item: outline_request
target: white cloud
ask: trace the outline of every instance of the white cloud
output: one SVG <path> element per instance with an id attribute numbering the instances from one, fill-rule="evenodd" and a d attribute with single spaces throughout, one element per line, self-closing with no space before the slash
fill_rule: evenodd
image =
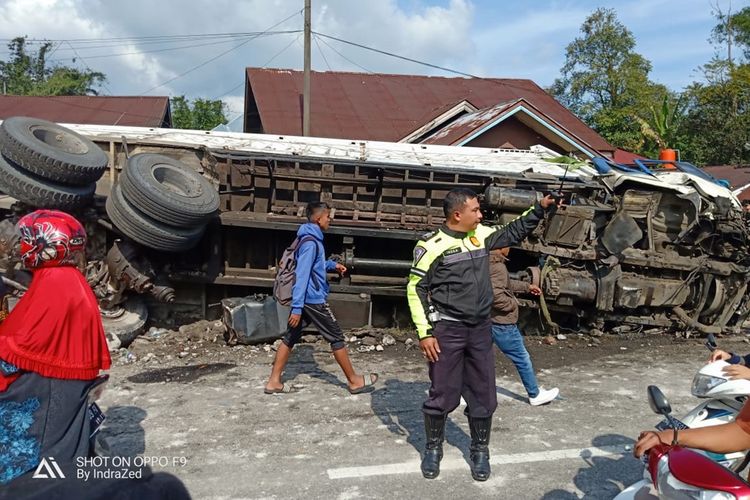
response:
<path id="1" fill-rule="evenodd" d="M 707 0 L 629 0 L 625 1 L 563 0 L 527 3 L 520 0 L 505 0 L 502 4 L 487 0 L 412 0 L 408 2 L 393 0 L 313 0 L 313 30 L 427 62 L 485 76 L 530 78 L 545 86 L 557 76 L 564 59 L 566 45 L 578 35 L 581 23 L 600 4 L 617 9 L 619 19 L 638 37 L 637 50 L 654 63 L 654 77 L 677 88 L 694 77 L 693 69 L 707 60 L 712 50 L 706 41 L 712 22 Z M 137 95 L 174 78 L 148 95 L 180 95 L 208 98 L 222 97 L 238 109 L 244 94 L 244 67 L 263 65 L 273 58 L 271 67 L 302 68 L 302 48 L 297 34 L 282 34 L 250 40 L 235 49 L 244 39 L 204 42 L 195 39 L 172 44 L 123 41 L 115 44 L 72 42 L 75 52 L 65 43 L 56 49 L 51 59 L 104 72 L 108 77 L 105 93 Z M 132 0 L 125 5 L 115 1 L 73 0 L 3 0 L 0 4 L 0 39 L 28 35 L 33 38 L 72 39 L 262 31 L 302 8 L 303 0 L 163 0 Z M 332 47 L 356 64 L 376 72 L 442 74 L 446 73 L 330 40 L 320 41 L 312 46 L 313 69 L 328 70 L 320 50 L 334 70 L 361 71 L 358 66 L 338 55 Z M 276 29 L 302 29 L 302 16 L 298 13 Z M 176 50 L 163 49 L 211 42 L 207 45 Z M 202 63 L 207 64 L 183 76 L 179 76 Z M 0 60 L 8 53 L 0 50 Z"/>

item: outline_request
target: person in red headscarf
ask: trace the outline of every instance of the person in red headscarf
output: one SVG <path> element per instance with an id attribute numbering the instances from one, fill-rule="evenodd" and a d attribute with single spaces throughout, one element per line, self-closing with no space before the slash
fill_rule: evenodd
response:
<path id="1" fill-rule="evenodd" d="M 80 222 L 66 213 L 50 210 L 39 210 L 22 217 L 18 223 L 20 257 L 24 266 L 34 274 L 29 288 L 0 326 L 0 485 L 34 469 L 44 457 L 66 460 L 88 455 L 91 430 L 88 414 L 88 393 L 101 370 L 109 369 L 111 361 L 96 299 L 85 278 L 77 266 L 85 263 L 86 233 Z"/>

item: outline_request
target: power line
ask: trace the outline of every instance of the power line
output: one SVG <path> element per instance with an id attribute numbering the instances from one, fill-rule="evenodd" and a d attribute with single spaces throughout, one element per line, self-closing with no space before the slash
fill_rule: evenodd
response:
<path id="1" fill-rule="evenodd" d="M 374 48 L 361 44 L 317 32 L 313 32 L 314 34 L 333 40 L 367 50 L 410 62 L 437 69 L 451 73 L 478 79 L 483 79 L 482 77 L 445 67 L 426 62 Z"/>
<path id="2" fill-rule="evenodd" d="M 217 33 L 195 34 L 163 35 L 150 35 L 144 36 L 122 37 L 89 38 L 69 39 L 39 39 L 25 38 L 25 43 L 35 43 L 42 44 L 52 42 L 76 42 L 80 43 L 99 42 L 108 42 L 120 44 L 124 41 L 136 41 L 141 40 L 145 41 L 152 40 L 175 40 L 186 39 L 209 38 L 232 37 L 239 37 L 250 36 L 270 32 L 270 30 L 263 31 L 241 32 L 223 32 Z M 19 37 L 0 39 L 0 42 L 9 42 L 14 40 Z"/>
<path id="3" fill-rule="evenodd" d="M 86 56 L 90 59 L 105 58 L 132 55 L 137 55 L 149 53 L 154 53 L 181 50 L 191 48 L 209 46 L 230 43 L 236 40 L 234 38 L 229 40 L 224 40 L 197 44 L 185 45 L 177 47 L 171 47 L 149 50 L 143 50 L 132 52 L 109 54 L 96 54 Z M 278 34 L 297 33 L 301 32 L 303 30 L 290 30 L 288 31 L 282 31 L 253 36 L 251 39 L 257 38 L 261 36 L 270 36 Z M 71 60 L 73 58 L 58 58 L 49 62 L 55 62 Z"/>
<path id="4" fill-rule="evenodd" d="M 374 72 L 368 69 L 353 61 L 345 56 L 334 47 L 328 43 L 325 39 L 321 39 L 322 42 L 342 58 L 349 62 L 351 64 L 363 70 L 368 73 L 374 73 Z"/>
<path id="5" fill-rule="evenodd" d="M 288 48 L 300 39 L 302 35 L 301 34 L 292 40 L 292 41 L 279 51 L 261 66 L 263 68 L 267 67 L 274 60 L 279 56 L 285 52 Z"/>
<path id="6" fill-rule="evenodd" d="M 278 52 L 265 63 L 260 67 L 265 68 L 274 60 L 284 52 L 302 36 L 299 35 Z M 241 86 L 245 85 L 245 79 L 239 84 L 229 90 L 212 99 L 217 100 L 226 95 L 232 92 Z"/>
<path id="7" fill-rule="evenodd" d="M 74 52 L 83 63 L 88 72 L 93 73 L 95 72 L 90 68 L 88 64 L 78 53 L 69 42 L 66 42 L 70 45 Z M 103 87 L 111 94 L 109 95 L 113 94 L 112 90 L 105 84 L 106 77 L 103 77 L 101 82 Z"/>
<path id="8" fill-rule="evenodd" d="M 232 51 L 237 49 L 261 35 L 268 32 L 292 18 L 302 13 L 302 8 L 284 19 L 265 30 L 255 37 L 249 39 L 233 47 L 186 71 L 168 80 L 145 91 L 140 94 L 141 95 L 145 94 L 157 88 L 161 87 L 198 69 Z"/>
<path id="9" fill-rule="evenodd" d="M 320 45 L 319 41 L 319 37 L 315 36 L 313 36 L 314 41 L 315 39 L 316 45 L 325 63 L 329 70 L 329 71 L 333 71 L 331 65 L 329 64 L 327 59 Z"/>
<path id="10" fill-rule="evenodd" d="M 399 59 L 404 60 L 425 66 L 483 81 L 495 85 L 514 88 L 527 92 L 529 91 L 529 87 L 520 85 L 508 79 L 499 79 L 483 77 L 441 66 L 427 62 L 392 53 L 378 49 L 354 42 L 323 34 L 314 32 L 317 35 L 371 51 Z M 340 52 L 335 51 L 341 56 L 351 63 L 373 74 L 373 72 L 357 64 L 344 56 Z M 320 39 L 329 47 L 333 49 L 332 45 L 326 43 L 325 39 Z"/>

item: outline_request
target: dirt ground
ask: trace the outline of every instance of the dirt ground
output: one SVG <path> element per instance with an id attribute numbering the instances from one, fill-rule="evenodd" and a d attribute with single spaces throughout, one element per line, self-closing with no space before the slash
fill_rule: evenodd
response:
<path id="1" fill-rule="evenodd" d="M 140 371 L 146 366 L 197 366 L 218 362 L 235 364 L 274 352 L 278 342 L 252 345 L 227 345 L 227 335 L 221 320 L 211 321 L 202 320 L 173 329 L 161 327 L 152 327 L 127 348 L 113 353 L 113 364 L 124 367 L 131 366 L 131 370 Z M 525 336 L 525 343 L 537 369 L 550 369 L 568 365 L 584 358 L 588 361 L 615 354 L 647 348 L 656 348 L 668 355 L 673 349 L 688 344 L 699 344 L 705 341 L 695 336 L 691 338 L 679 337 L 658 328 L 646 332 L 635 330 L 629 333 L 592 335 L 567 332 L 554 336 Z M 414 331 L 391 329 L 360 329 L 346 332 L 349 351 L 371 356 L 418 361 L 422 360 Z M 512 375 L 516 372 L 513 365 L 505 356 L 497 355 L 497 375 Z M 325 352 L 329 346 L 317 335 L 311 332 L 303 337 L 303 342 L 314 345 L 318 351 Z M 727 337 L 729 342 L 744 342 L 744 337 Z"/>
<path id="2" fill-rule="evenodd" d="M 295 391 L 291 394 L 267 396 L 262 392 L 274 355 L 273 345 L 227 346 L 220 323 L 202 321 L 175 330 L 152 329 L 127 349 L 116 352 L 109 385 L 100 403 L 108 418 L 101 433 L 114 456 L 161 456 L 170 464 L 156 468 L 180 477 L 194 498 L 225 499 L 315 498 L 356 499 L 407 498 L 541 498 L 545 500 L 608 499 L 642 477 L 642 464 L 631 456 L 633 438 L 641 430 L 651 428 L 660 418 L 652 414 L 645 397 L 647 385 L 657 383 L 669 398 L 678 416 L 697 404 L 690 392 L 691 377 L 709 356 L 701 338 L 679 339 L 667 333 L 604 334 L 597 337 L 565 332 L 564 337 L 526 337 L 541 385 L 560 387 L 562 397 L 547 406 L 530 408 L 513 365 L 497 353 L 498 409 L 493 420 L 493 475 L 486 484 L 472 481 L 465 461 L 470 432 L 460 407 L 450 415 L 443 471 L 438 479 L 429 482 L 419 475 L 419 454 L 424 444 L 421 405 L 429 384 L 424 360 L 410 332 L 361 330 L 347 333 L 354 366 L 362 372 L 380 372 L 381 378 L 373 393 L 350 396 L 328 345 L 311 336 L 294 350 L 283 379 Z M 718 339 L 725 350 L 750 351 L 745 335 Z"/>

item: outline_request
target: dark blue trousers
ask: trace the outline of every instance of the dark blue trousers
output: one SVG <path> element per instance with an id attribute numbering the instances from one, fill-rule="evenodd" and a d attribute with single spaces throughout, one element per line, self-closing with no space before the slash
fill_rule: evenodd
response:
<path id="1" fill-rule="evenodd" d="M 436 323 L 432 333 L 437 340 L 441 351 L 437 362 L 429 364 L 429 375 L 431 382 L 428 398 L 423 404 L 423 413 L 437 415 L 450 413 L 459 405 L 461 396 L 466 400 L 470 417 L 487 418 L 493 414 L 497 405 L 494 346 L 491 334 L 491 323 L 489 319 L 479 325 L 469 326 L 458 322 L 442 321 Z"/>

